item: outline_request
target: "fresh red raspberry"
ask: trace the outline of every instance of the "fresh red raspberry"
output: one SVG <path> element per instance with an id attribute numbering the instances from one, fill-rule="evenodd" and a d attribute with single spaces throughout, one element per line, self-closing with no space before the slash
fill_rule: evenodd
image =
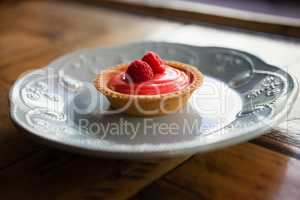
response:
<path id="1" fill-rule="evenodd" d="M 163 61 L 158 55 L 151 51 L 149 51 L 143 56 L 142 60 L 148 63 L 152 69 L 154 73 L 155 74 L 159 74 L 164 72 L 165 70 L 165 66 Z"/>
<path id="2" fill-rule="evenodd" d="M 129 75 L 133 82 L 141 82 L 146 81 L 152 79 L 154 75 L 152 70 L 150 66 L 145 62 L 140 60 L 136 60 L 129 64 L 128 68 L 126 72 L 127 75 Z"/>

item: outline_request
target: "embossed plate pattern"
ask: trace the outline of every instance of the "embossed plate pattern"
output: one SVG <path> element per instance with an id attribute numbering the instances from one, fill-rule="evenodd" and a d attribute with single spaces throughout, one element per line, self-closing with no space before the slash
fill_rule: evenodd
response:
<path id="1" fill-rule="evenodd" d="M 281 121 L 291 108 L 298 92 L 298 84 L 294 78 L 279 68 L 268 65 L 253 55 L 235 50 L 215 47 L 198 47 L 172 43 L 150 42 L 130 44 L 118 47 L 81 50 L 64 56 L 52 62 L 46 67 L 27 74 L 18 79 L 10 91 L 11 117 L 18 125 L 27 130 L 28 134 L 39 141 L 65 150 L 98 156 L 125 158 L 163 157 L 207 151 L 246 141 L 262 134 Z M 204 85 L 193 94 L 187 106 L 177 113 L 161 117 L 147 118 L 128 117 L 124 114 L 116 113 L 110 109 L 108 101 L 94 89 L 91 83 L 97 73 L 107 67 L 126 62 L 140 57 L 147 50 L 153 50 L 160 54 L 164 59 L 181 61 L 198 67 L 205 75 Z"/>

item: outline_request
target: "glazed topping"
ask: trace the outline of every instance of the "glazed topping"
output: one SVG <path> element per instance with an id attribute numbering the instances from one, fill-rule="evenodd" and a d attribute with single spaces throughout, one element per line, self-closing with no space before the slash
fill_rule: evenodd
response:
<path id="1" fill-rule="evenodd" d="M 109 88 L 117 92 L 128 94 L 153 95 L 156 94 L 162 94 L 174 92 L 178 91 L 183 89 L 190 84 L 190 78 L 185 72 L 175 68 L 166 65 L 162 59 L 157 55 L 153 52 L 149 51 L 143 56 L 142 60 L 136 60 L 129 64 L 126 72 L 122 72 L 114 76 L 109 80 L 108 85 Z"/>
<path id="2" fill-rule="evenodd" d="M 166 66 L 165 72 L 159 74 L 155 74 L 153 78 L 147 81 L 136 83 L 130 83 L 126 78 L 126 74 L 125 72 L 118 74 L 111 78 L 111 79 L 108 83 L 108 87 L 114 91 L 126 94 L 152 95 L 159 94 L 163 94 L 175 92 L 183 89 L 187 87 L 190 83 L 190 78 L 185 72 L 178 69 L 172 67 Z"/>

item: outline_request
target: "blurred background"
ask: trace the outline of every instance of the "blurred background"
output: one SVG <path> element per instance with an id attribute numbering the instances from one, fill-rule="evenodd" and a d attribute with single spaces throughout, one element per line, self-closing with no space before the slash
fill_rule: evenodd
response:
<path id="1" fill-rule="evenodd" d="M 127 11 L 134 13 L 139 13 L 145 15 L 157 16 L 170 19 L 174 19 L 186 22 L 201 23 L 209 23 L 228 26 L 248 29 L 257 31 L 268 32 L 284 35 L 299 37 L 300 17 L 300 1 L 287 0 L 283 1 L 279 0 L 215 0 L 63 0 L 74 2 L 81 4 L 89 4 L 95 6 L 104 6 Z M 15 5 L 26 0 L 0 0 L 0 3 Z"/>
<path id="2" fill-rule="evenodd" d="M 300 3 L 299 1 L 291 0 L 283 0 L 285 1 L 279 0 L 180 0 L 183 1 L 188 1 L 196 3 L 201 3 L 211 5 L 218 6 L 226 8 L 230 8 L 239 10 L 250 11 L 254 12 L 274 15 L 281 16 L 296 18 L 300 18 Z"/>

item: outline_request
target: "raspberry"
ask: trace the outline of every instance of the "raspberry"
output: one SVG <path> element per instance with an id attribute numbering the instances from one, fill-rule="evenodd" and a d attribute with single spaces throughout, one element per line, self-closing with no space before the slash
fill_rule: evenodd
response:
<path id="1" fill-rule="evenodd" d="M 140 60 L 135 60 L 129 65 L 127 70 L 126 73 L 128 75 L 129 75 L 133 82 L 141 82 L 146 81 L 152 79 L 154 75 L 152 70 L 150 66 L 145 62 Z"/>
<path id="2" fill-rule="evenodd" d="M 149 51 L 143 56 L 142 60 L 148 63 L 152 69 L 155 75 L 156 74 L 163 73 L 165 70 L 165 66 L 163 61 L 158 55 L 151 51 Z"/>

